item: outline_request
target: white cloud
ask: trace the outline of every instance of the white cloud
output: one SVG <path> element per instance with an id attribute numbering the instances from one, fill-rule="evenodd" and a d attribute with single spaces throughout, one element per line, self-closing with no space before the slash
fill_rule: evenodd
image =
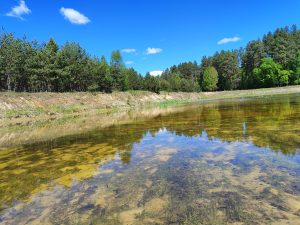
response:
<path id="1" fill-rule="evenodd" d="M 224 38 L 217 42 L 219 43 L 216 44 L 220 45 L 229 43 L 233 42 L 237 42 L 241 40 L 241 38 L 237 37 L 233 37 L 229 38 Z"/>
<path id="2" fill-rule="evenodd" d="M 152 48 L 148 47 L 146 51 L 147 56 L 148 55 L 153 54 L 157 54 L 163 51 L 161 48 Z"/>
<path id="3" fill-rule="evenodd" d="M 27 7 L 25 2 L 24 0 L 20 0 L 20 2 L 18 6 L 14 6 L 11 10 L 10 12 L 6 13 L 6 16 L 15 17 L 19 18 L 19 19 L 23 20 L 23 19 L 22 15 L 26 15 L 31 13 L 31 10 Z"/>
<path id="4" fill-rule="evenodd" d="M 163 72 L 164 71 L 158 70 L 157 71 L 153 71 L 149 72 L 150 75 L 156 77 L 157 76 L 161 76 Z"/>
<path id="5" fill-rule="evenodd" d="M 128 48 L 126 49 L 122 49 L 121 52 L 126 53 L 135 53 L 136 51 L 136 49 L 132 48 Z"/>
<path id="6" fill-rule="evenodd" d="M 135 63 L 132 61 L 126 61 L 125 64 L 127 65 L 131 65 Z"/>
<path id="7" fill-rule="evenodd" d="M 83 14 L 71 8 L 66 8 L 62 7 L 60 10 L 60 13 L 69 21 L 74 24 L 81 25 L 82 25 L 86 24 L 90 22 L 90 19 Z"/>

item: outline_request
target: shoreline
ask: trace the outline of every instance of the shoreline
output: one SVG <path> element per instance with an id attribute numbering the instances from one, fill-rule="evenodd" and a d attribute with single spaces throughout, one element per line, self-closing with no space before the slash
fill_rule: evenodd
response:
<path id="1" fill-rule="evenodd" d="M 165 107 L 181 105 L 191 103 L 196 103 L 198 104 L 213 101 L 228 99 L 238 99 L 256 97 L 263 97 L 275 95 L 279 95 L 300 93 L 300 85 L 295 86 L 291 86 L 271 88 L 244 90 L 213 92 L 188 93 L 180 92 L 163 92 L 159 94 L 145 91 L 114 92 L 110 94 L 100 93 L 77 92 L 71 93 L 26 93 L 0 92 L 0 127 L 27 123 L 31 123 L 37 121 L 52 120 L 72 116 L 103 114 L 107 114 L 115 112 L 120 112 L 143 108 L 144 109 L 156 107 Z"/>

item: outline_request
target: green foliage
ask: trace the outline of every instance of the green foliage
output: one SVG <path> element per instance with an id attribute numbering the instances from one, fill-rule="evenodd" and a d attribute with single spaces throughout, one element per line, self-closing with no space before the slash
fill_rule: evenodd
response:
<path id="1" fill-rule="evenodd" d="M 60 49 L 52 37 L 46 44 L 38 44 L 36 41 L 32 42 L 27 41 L 26 38 L 21 39 L 15 38 L 11 33 L 2 33 L 0 37 L 0 90 L 25 91 L 34 92 L 47 91 L 51 92 L 94 91 L 111 92 L 114 90 L 125 91 L 129 89 L 143 89 L 142 78 L 137 72 L 132 69 L 127 69 L 123 63 L 120 51 L 113 51 L 110 66 L 103 56 L 101 60 L 89 56 L 79 44 L 67 42 Z"/>
<path id="2" fill-rule="evenodd" d="M 162 91 L 165 91 L 170 92 L 171 91 L 171 87 L 169 81 L 165 79 L 161 78 L 160 81 L 160 87 Z"/>
<path id="3" fill-rule="evenodd" d="M 128 89 L 131 90 L 141 90 L 142 88 L 142 76 L 136 72 L 133 68 L 131 68 L 127 70 L 126 73 L 127 78 L 128 82 Z"/>
<path id="4" fill-rule="evenodd" d="M 18 89 L 18 85 L 17 81 L 21 79 L 22 73 L 22 68 L 25 62 L 26 56 L 26 52 L 23 51 L 22 46 L 23 48 L 22 41 L 23 40 L 15 39 L 14 36 L 10 33 L 6 34 L 2 34 L 1 36 L 0 45 L 0 52 L 1 58 L 0 56 L 1 63 L 0 67 L 1 77 L 1 82 L 3 89 L 5 89 L 9 91 Z"/>
<path id="5" fill-rule="evenodd" d="M 119 50 L 112 52 L 111 59 L 110 72 L 112 79 L 113 90 L 117 90 L 124 91 L 128 90 L 129 86 L 128 81 L 128 77 L 127 77 L 125 68 L 121 54 Z"/>
<path id="6" fill-rule="evenodd" d="M 278 29 L 265 35 L 262 40 L 249 41 L 245 49 L 217 52 L 211 57 L 203 57 L 200 65 L 196 61 L 184 62 L 166 69 L 161 76 L 155 78 L 148 75 L 144 77 L 131 68 L 126 68 L 123 62 L 121 52 L 117 50 L 112 52 L 109 64 L 104 57 L 100 59 L 90 56 L 78 43 L 67 42 L 60 48 L 52 37 L 47 43 L 40 44 L 36 41 L 29 41 L 25 38 L 16 38 L 12 33 L 0 33 L 0 91 L 17 91 L 42 92 L 46 91 L 53 92 L 92 91 L 108 92 L 134 90 L 149 90 L 159 93 L 160 90 L 167 91 L 176 91 L 191 92 L 200 91 L 200 85 L 204 91 L 225 90 L 279 86 L 290 84 L 300 84 L 300 30 L 295 26 Z"/>
<path id="7" fill-rule="evenodd" d="M 240 83 L 240 78 L 241 72 L 239 64 L 238 51 L 222 51 L 219 53 L 217 52 L 213 57 L 212 61 L 213 61 L 212 65 L 214 66 L 217 71 L 219 76 L 218 85 L 218 89 L 223 90 L 231 90 L 236 89 L 239 87 Z"/>
<path id="8" fill-rule="evenodd" d="M 218 77 L 218 73 L 216 69 L 213 67 L 209 67 L 205 69 L 203 77 L 202 85 L 202 89 L 206 91 L 213 91 L 217 90 Z"/>
<path id="9" fill-rule="evenodd" d="M 180 91 L 185 92 L 198 92 L 200 91 L 200 87 L 198 83 L 190 79 L 183 79 L 185 78 L 181 79 L 181 82 Z"/>
<path id="10" fill-rule="evenodd" d="M 292 68 L 293 62 L 296 57 L 298 50 L 299 52 L 299 47 L 300 33 L 296 26 L 295 25 L 291 27 L 292 28 L 287 27 L 276 29 L 274 33 L 269 32 L 268 34 L 264 36 L 263 40 L 265 48 L 266 49 L 269 56 L 273 58 L 275 62 L 281 65 L 284 69 L 291 70 Z"/>
<path id="11" fill-rule="evenodd" d="M 263 87 L 282 86 L 288 84 L 290 73 L 291 75 L 290 71 L 284 70 L 282 70 L 282 66 L 274 62 L 275 61 L 271 58 L 263 58 L 259 67 L 254 69 L 253 72 L 256 77 L 256 79 L 262 88 Z"/>
<path id="12" fill-rule="evenodd" d="M 170 84 L 171 90 L 174 91 L 180 91 L 181 89 L 181 79 L 179 74 L 175 73 L 176 74 L 171 74 L 170 78 L 168 79 Z"/>
<path id="13" fill-rule="evenodd" d="M 152 76 L 148 73 L 147 73 L 144 80 L 144 89 L 148 91 L 154 92 L 159 94 L 160 92 L 160 85 L 159 78 Z"/>
<path id="14" fill-rule="evenodd" d="M 173 74 L 177 74 L 181 77 L 179 78 L 190 79 L 197 80 L 200 76 L 200 72 L 199 67 L 196 61 L 194 62 L 189 62 L 181 63 L 177 66 L 175 65 L 170 68 L 170 73 Z"/>
<path id="15" fill-rule="evenodd" d="M 253 88 L 257 87 L 257 85 L 253 72 L 254 68 L 258 68 L 260 64 L 262 59 L 267 56 L 266 55 L 265 48 L 262 41 L 259 40 L 255 41 L 250 41 L 246 47 L 245 51 L 242 56 L 242 66 L 243 70 L 242 77 L 241 86 L 244 88 Z"/>
<path id="16" fill-rule="evenodd" d="M 182 63 L 177 66 L 175 65 L 168 69 L 162 74 L 160 82 L 161 86 L 161 90 L 168 91 L 173 91 L 192 92 L 196 92 L 200 91 L 200 87 L 199 86 L 198 81 L 200 78 L 200 66 L 196 63 L 198 62 L 184 62 L 186 63 Z"/>
<path id="17" fill-rule="evenodd" d="M 103 58 L 102 56 L 101 60 L 100 60 L 96 58 L 92 60 L 90 60 L 89 64 L 90 72 L 91 70 L 92 79 L 91 83 L 88 88 L 89 91 L 93 91 L 108 92 L 112 92 L 112 78 L 110 74 L 110 68 L 104 56 Z"/>
<path id="18" fill-rule="evenodd" d="M 298 52 L 293 64 L 293 72 L 290 78 L 291 78 L 290 81 L 291 84 L 299 85 L 300 83 L 300 51 Z"/>

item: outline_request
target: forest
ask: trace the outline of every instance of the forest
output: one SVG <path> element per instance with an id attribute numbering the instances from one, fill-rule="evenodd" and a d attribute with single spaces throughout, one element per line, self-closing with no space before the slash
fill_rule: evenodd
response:
<path id="1" fill-rule="evenodd" d="M 109 61 L 103 56 L 99 58 L 88 54 L 78 43 L 67 42 L 60 47 L 52 37 L 48 42 L 29 41 L 26 37 L 18 38 L 12 33 L 2 31 L 0 35 L 0 91 L 29 92 L 82 92 L 89 91 L 106 92 L 134 90 L 145 90 L 159 93 L 160 91 L 179 92 L 220 91 L 226 90 L 247 89 L 295 85 L 300 84 L 300 30 L 294 25 L 290 27 L 279 28 L 266 34 L 260 39 L 251 41 L 243 48 L 234 50 L 217 52 L 212 56 L 204 56 L 200 62 L 184 62 L 166 69 L 161 76 L 154 77 L 148 73 L 143 76 L 132 68 L 127 68 L 123 62 L 120 50 L 113 51 Z"/>

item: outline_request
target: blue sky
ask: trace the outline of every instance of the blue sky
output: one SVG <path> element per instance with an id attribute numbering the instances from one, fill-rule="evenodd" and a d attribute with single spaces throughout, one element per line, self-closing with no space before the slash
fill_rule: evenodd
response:
<path id="1" fill-rule="evenodd" d="M 99 56 L 104 55 L 109 58 L 112 50 L 123 50 L 123 57 L 125 62 L 144 75 L 148 71 L 161 70 L 184 61 L 200 61 L 203 55 L 211 55 L 215 52 L 224 49 L 232 49 L 242 47 L 250 40 L 259 38 L 265 33 L 279 27 L 295 24 L 300 26 L 300 0 L 275 0 L 271 1 L 253 0 L 233 0 L 229 1 L 215 0 L 102 0 L 24 0 L 0 0 L 0 26 L 4 27 L 6 31 L 13 32 L 19 37 L 25 35 L 31 40 L 47 41 L 52 36 L 61 46 L 66 40 L 78 42 L 91 54 Z"/>

